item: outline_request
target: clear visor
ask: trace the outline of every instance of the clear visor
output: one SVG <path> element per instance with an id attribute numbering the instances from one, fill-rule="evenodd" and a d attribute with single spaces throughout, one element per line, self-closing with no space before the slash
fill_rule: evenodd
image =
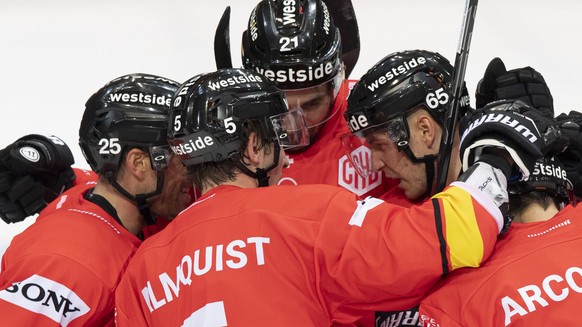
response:
<path id="1" fill-rule="evenodd" d="M 343 65 L 339 72 L 332 78 L 326 82 L 312 87 L 297 89 L 285 89 L 283 90 L 287 98 L 290 111 L 295 110 L 303 111 L 310 119 L 306 120 L 308 128 L 313 128 L 324 124 L 338 112 L 340 106 L 333 112 L 329 112 L 333 105 L 338 94 L 344 78 L 344 71 Z"/>
<path id="2" fill-rule="evenodd" d="M 309 138 L 307 126 L 303 112 L 299 110 L 295 110 L 269 117 L 270 119 L 279 144 L 284 150 L 291 149 L 297 147 L 309 146 Z"/>
<path id="3" fill-rule="evenodd" d="M 152 169 L 158 171 L 165 169 L 169 164 L 173 153 L 169 145 L 163 145 L 161 146 L 157 146 L 151 147 L 149 152 L 151 161 Z"/>
<path id="4" fill-rule="evenodd" d="M 399 116 L 382 124 L 372 126 L 362 130 L 355 134 L 348 133 L 341 136 L 341 141 L 348 158 L 350 162 L 359 175 L 365 178 L 375 173 L 371 164 L 372 160 L 367 160 L 362 151 L 362 147 L 366 147 L 371 153 L 371 146 L 367 140 L 371 134 L 379 134 L 387 136 L 388 139 L 396 144 L 400 152 L 408 143 L 409 136 L 403 116 Z"/>

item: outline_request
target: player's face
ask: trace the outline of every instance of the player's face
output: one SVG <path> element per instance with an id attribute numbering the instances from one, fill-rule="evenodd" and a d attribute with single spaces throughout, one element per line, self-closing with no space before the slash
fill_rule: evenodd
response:
<path id="1" fill-rule="evenodd" d="M 404 191 L 406 197 L 411 200 L 415 200 L 424 195 L 427 189 L 427 183 L 425 173 L 425 167 L 424 163 L 413 163 L 403 151 L 398 151 L 396 142 L 390 140 L 385 131 L 380 130 L 366 136 L 366 140 L 370 146 L 372 153 L 372 167 L 373 171 L 381 171 L 388 178 L 400 179 L 398 187 Z"/>
<path id="2" fill-rule="evenodd" d="M 333 102 L 333 90 L 329 83 L 324 84 L 309 88 L 298 90 L 289 90 L 285 91 L 289 106 L 290 111 L 299 109 L 303 110 L 308 128 L 310 138 L 312 142 L 316 139 L 330 113 Z"/>
<path id="3" fill-rule="evenodd" d="M 177 156 L 172 155 L 169 164 L 163 172 L 164 176 L 164 181 L 162 191 L 159 195 L 152 198 L 150 202 L 150 207 L 154 215 L 169 218 L 173 218 L 190 204 L 193 200 L 191 196 L 191 187 L 192 187 L 187 178 L 187 171 L 185 167 Z"/>

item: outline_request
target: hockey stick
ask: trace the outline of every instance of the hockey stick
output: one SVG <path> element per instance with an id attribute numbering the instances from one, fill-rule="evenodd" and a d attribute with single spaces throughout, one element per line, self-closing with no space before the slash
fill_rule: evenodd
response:
<path id="1" fill-rule="evenodd" d="M 339 29 L 340 33 L 342 49 L 342 61 L 344 62 L 346 69 L 345 76 L 346 80 L 353 70 L 358 60 L 360 51 L 360 44 L 359 31 L 356 17 L 352 2 L 351 0 L 323 0 L 326 4 L 335 25 Z"/>
<path id="2" fill-rule="evenodd" d="M 459 119 L 459 109 L 469 52 L 471 40 L 475 19 L 478 2 L 478 0 L 466 0 L 466 4 L 464 17 L 460 39 L 454 65 L 452 99 L 450 106 L 445 118 L 442 138 L 439 150 L 439 164 L 436 183 L 433 184 L 433 192 L 430 194 L 435 194 L 443 190 L 446 185 L 453 143 L 457 120 Z"/>
<path id="3" fill-rule="evenodd" d="M 215 33 L 214 42 L 214 52 L 216 65 L 217 69 L 226 68 L 232 68 L 231 52 L 230 47 L 229 24 L 231 7 L 227 6 L 220 20 Z"/>

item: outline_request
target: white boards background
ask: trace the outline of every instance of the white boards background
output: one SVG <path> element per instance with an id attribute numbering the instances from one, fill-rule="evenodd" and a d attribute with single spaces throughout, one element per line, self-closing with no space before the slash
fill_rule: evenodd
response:
<path id="1" fill-rule="evenodd" d="M 183 81 L 199 73 L 214 70 L 213 43 L 214 31 L 225 7 L 231 5 L 231 42 L 234 66 L 240 66 L 240 39 L 251 11 L 258 0 L 167 0 L 163 1 L 109 0 L 94 1 L 72 0 L 0 0 L 0 149 L 27 133 L 56 134 L 65 140 L 74 152 L 77 167 L 88 168 L 77 145 L 77 132 L 86 99 L 109 80 L 126 73 L 145 72 Z M 580 22 L 582 2 L 573 0 L 481 0 L 478 7 L 466 77 L 471 95 L 488 62 L 495 56 L 502 58 L 509 69 L 531 65 L 543 74 L 553 93 L 556 112 L 567 112 L 573 109 L 582 110 L 579 104 L 582 66 L 582 42 Z M 439 52 L 453 62 L 458 44 L 465 3 L 461 0 L 352 0 L 359 22 L 361 45 L 360 58 L 351 76 L 356 79 L 387 54 L 406 49 L 425 49 Z M 14 235 L 27 227 L 35 219 L 29 219 L 22 223 L 9 225 L 0 222 L 0 255 Z"/>

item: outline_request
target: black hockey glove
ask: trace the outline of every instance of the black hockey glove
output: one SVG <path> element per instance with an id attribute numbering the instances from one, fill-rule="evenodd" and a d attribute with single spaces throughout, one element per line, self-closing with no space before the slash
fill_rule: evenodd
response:
<path id="1" fill-rule="evenodd" d="M 71 166 L 75 161 L 69 148 L 62 140 L 55 136 L 47 136 L 32 134 L 21 138 L 0 151 L 0 218 L 7 223 L 19 222 L 31 215 L 38 213 L 61 193 L 72 186 L 76 177 Z"/>
<path id="2" fill-rule="evenodd" d="M 527 104 L 541 111 L 543 115 L 549 118 L 554 118 L 553 98 L 549 89 L 542 75 L 534 69 L 528 66 L 507 71 L 504 64 L 500 58 L 494 58 L 487 67 L 483 77 L 478 84 L 476 91 L 476 104 L 477 108 L 483 107 L 489 103 L 498 100 L 506 99 L 511 100 L 521 100 Z"/>
<path id="3" fill-rule="evenodd" d="M 582 113 L 575 111 L 571 111 L 567 116 L 564 112 L 555 118 L 562 133 L 568 140 L 568 145 L 565 151 L 557 155 L 557 157 L 564 165 L 567 177 L 571 184 L 569 187 L 577 197 L 582 197 Z"/>
<path id="4" fill-rule="evenodd" d="M 536 160 L 546 154 L 556 141 L 560 133 L 552 120 L 545 118 L 535 109 L 518 100 L 502 100 L 493 102 L 484 107 L 473 112 L 462 120 L 460 126 L 462 132 L 460 148 L 460 153 L 464 171 L 478 161 L 484 161 L 495 167 L 500 169 L 507 178 L 515 181 L 527 179 L 535 164 Z"/>

